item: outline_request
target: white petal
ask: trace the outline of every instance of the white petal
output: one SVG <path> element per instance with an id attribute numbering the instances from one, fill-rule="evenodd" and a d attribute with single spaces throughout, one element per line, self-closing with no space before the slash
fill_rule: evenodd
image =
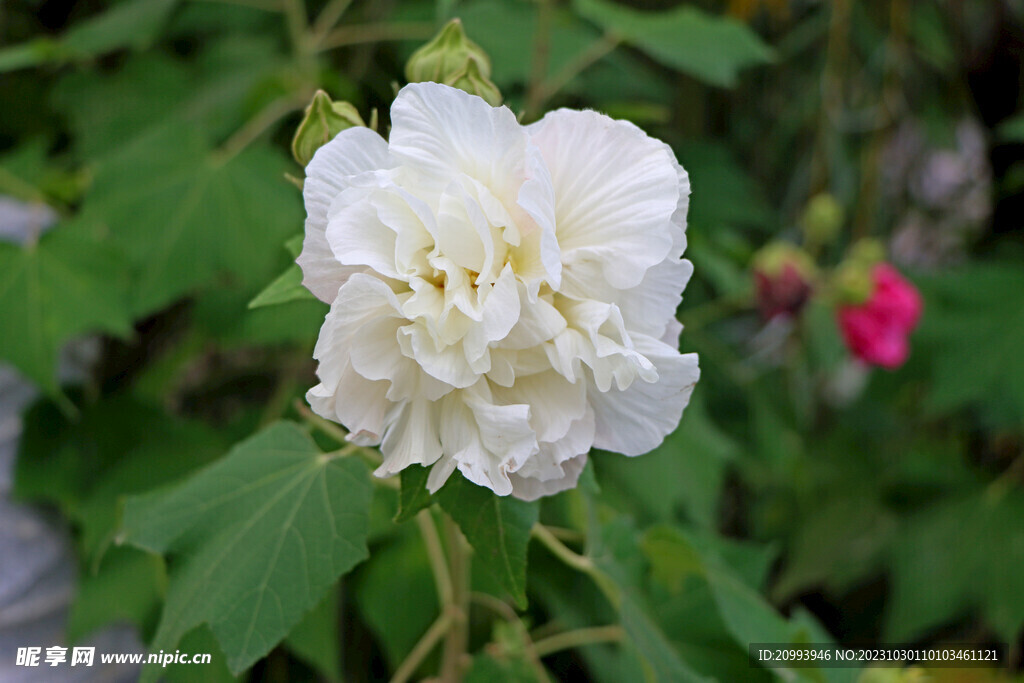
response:
<path id="1" fill-rule="evenodd" d="M 441 457 L 442 450 L 437 430 L 439 406 L 430 401 L 419 399 L 401 405 L 389 425 L 381 446 L 384 462 L 375 472 L 376 477 L 384 477 L 395 474 L 413 464 L 431 465 Z"/>
<path id="2" fill-rule="evenodd" d="M 307 400 L 314 411 L 323 417 L 341 423 L 349 430 L 348 440 L 363 446 L 375 445 L 379 443 L 384 430 L 384 418 L 392 404 L 387 398 L 388 382 L 368 380 L 355 372 L 350 363 L 346 363 L 339 381 L 331 384 L 321 383 L 311 389 L 307 394 Z"/>
<path id="3" fill-rule="evenodd" d="M 307 167 L 302 191 L 307 212 L 303 249 L 297 261 L 304 273 L 303 284 L 317 297 L 328 304 L 332 302 L 339 288 L 352 273 L 362 269 L 343 266 L 337 262 L 326 241 L 327 213 L 333 199 L 348 186 L 349 177 L 365 172 L 390 166 L 387 143 L 378 134 L 368 128 L 354 127 L 341 132 L 331 141 L 319 148 Z"/>
<path id="4" fill-rule="evenodd" d="M 371 200 L 371 190 L 351 189 L 344 192 L 336 199 L 328 213 L 326 236 L 329 245 L 338 262 L 350 266 L 366 266 L 388 277 L 398 277 L 396 266 L 396 233 L 379 219 L 377 210 Z"/>
<path id="5" fill-rule="evenodd" d="M 671 258 L 648 269 L 643 281 L 636 287 L 618 292 L 613 301 L 621 311 L 627 329 L 660 339 L 666 332 L 668 325 L 674 321 L 677 309 L 682 300 L 682 293 L 693 272 L 692 262 L 685 260 L 675 260 Z"/>
<path id="6" fill-rule="evenodd" d="M 530 423 L 539 441 L 552 442 L 563 438 L 567 433 L 574 422 L 582 418 L 587 409 L 585 383 L 581 381 L 573 384 L 557 373 L 550 370 L 546 372 L 518 378 L 512 386 L 507 388 L 499 386 L 491 388 L 494 398 L 504 405 L 521 404 L 531 407 Z"/>
<path id="7" fill-rule="evenodd" d="M 536 298 L 527 304 L 522 305 L 518 319 L 509 334 L 503 338 L 497 346 L 504 349 L 527 349 L 537 347 L 543 343 L 551 340 L 565 329 L 567 325 L 566 320 L 552 303 L 553 297 L 549 296 Z M 526 285 L 519 283 L 520 301 L 528 300 Z"/>
<path id="8" fill-rule="evenodd" d="M 664 144 L 649 137 L 636 126 L 590 111 L 557 110 L 529 127 L 531 142 L 539 148 L 550 171 L 556 200 L 557 237 L 563 256 L 563 271 L 577 269 L 585 271 L 580 277 L 585 291 L 566 290 L 567 281 L 560 290 L 572 296 L 589 296 L 585 283 L 599 281 L 601 275 L 614 287 L 622 289 L 638 285 L 647 269 L 665 259 L 673 244 L 671 217 L 677 209 L 680 191 L 679 179 L 673 159 Z"/>
<path id="9" fill-rule="evenodd" d="M 557 290 L 561 285 L 562 270 L 561 253 L 556 232 L 556 202 L 550 173 L 539 150 L 533 145 L 528 145 L 526 155 L 526 178 L 520 189 L 517 202 L 527 215 L 529 220 L 522 221 L 524 226 L 522 243 L 513 252 L 519 275 L 529 287 L 531 300 L 536 298 L 540 285 L 545 282 Z"/>
<path id="10" fill-rule="evenodd" d="M 665 437 L 677 427 L 700 373 L 696 354 L 682 355 L 659 341 L 639 334 L 634 339 L 638 350 L 653 362 L 659 375 L 659 381 L 652 383 L 637 380 L 625 391 L 588 391 L 588 398 L 596 414 L 595 447 L 632 456 L 646 453 L 657 447 Z"/>
<path id="11" fill-rule="evenodd" d="M 457 174 L 465 174 L 479 181 L 489 188 L 504 205 L 512 206 L 523 175 L 523 157 L 527 135 L 508 107 L 492 108 L 480 98 L 451 87 L 435 83 L 424 82 L 406 85 L 398 94 L 391 108 L 392 131 L 390 137 L 390 150 L 395 157 L 420 169 L 419 184 L 439 194 Z"/>
<path id="12" fill-rule="evenodd" d="M 517 472 L 510 475 L 510 479 L 513 488 L 512 495 L 517 498 L 527 501 L 533 501 L 545 496 L 553 495 L 562 491 L 574 488 L 577 484 L 579 477 L 586 465 L 588 457 L 585 453 L 565 462 L 561 466 L 563 473 L 561 477 L 545 480 L 519 476 Z"/>
<path id="13" fill-rule="evenodd" d="M 470 329 L 463 340 L 464 348 L 467 359 L 472 362 L 480 358 L 486 353 L 489 344 L 505 339 L 516 324 L 520 316 L 521 306 L 516 278 L 511 266 L 506 265 L 499 278 L 486 294 L 486 298 L 482 307 L 482 318 L 479 324 Z"/>
<path id="14" fill-rule="evenodd" d="M 440 381 L 457 388 L 469 387 L 479 379 L 479 375 L 468 362 L 461 345 L 439 346 L 423 324 L 413 324 L 402 327 L 399 332 L 398 342 L 401 346 L 402 354 L 416 361 L 426 373 Z"/>

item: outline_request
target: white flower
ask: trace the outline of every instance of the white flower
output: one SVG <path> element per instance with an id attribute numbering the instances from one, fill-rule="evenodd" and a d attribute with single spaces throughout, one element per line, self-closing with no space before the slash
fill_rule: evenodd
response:
<path id="1" fill-rule="evenodd" d="M 500 494 L 532 499 L 574 487 L 592 446 L 635 456 L 653 450 L 677 425 L 699 375 L 696 355 L 677 353 L 679 326 L 674 316 L 693 265 L 683 259 L 689 182 L 669 147 L 630 124 L 590 111 L 559 110 L 524 128 L 506 107 L 492 108 L 479 98 L 434 82 L 406 85 L 392 105 L 390 142 L 366 128 L 348 128 L 319 150 L 307 168 L 304 195 L 308 215 L 301 264 L 306 287 L 331 306 L 315 348 L 320 383 L 306 395 L 316 413 L 346 425 L 354 442 L 380 446 L 385 460 L 376 474 L 390 476 L 412 464 L 433 465 L 427 485 L 434 492 L 457 467 L 465 477 Z"/>

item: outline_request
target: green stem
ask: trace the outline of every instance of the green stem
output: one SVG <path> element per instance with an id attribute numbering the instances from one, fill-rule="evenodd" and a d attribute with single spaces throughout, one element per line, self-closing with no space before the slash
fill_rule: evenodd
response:
<path id="1" fill-rule="evenodd" d="M 314 23 L 313 30 L 313 46 L 316 50 L 330 31 L 337 23 L 351 4 L 351 0 L 330 0 L 320 13 Z"/>
<path id="2" fill-rule="evenodd" d="M 416 518 L 426 549 L 434 577 L 439 603 L 443 611 L 454 604 L 454 597 L 452 578 L 445 559 L 444 550 L 432 515 L 429 509 L 424 509 L 417 514 Z"/>
<path id="3" fill-rule="evenodd" d="M 284 0 L 284 9 L 289 36 L 296 55 L 302 57 L 309 54 L 311 46 L 308 40 L 308 20 L 304 0 Z"/>
<path id="4" fill-rule="evenodd" d="M 540 659 L 541 655 L 536 650 L 526 625 L 512 607 L 505 602 L 489 594 L 477 592 L 471 592 L 470 597 L 471 602 L 484 606 L 502 617 L 519 631 L 524 643 L 526 652 L 538 680 L 542 683 L 548 683 L 550 679 Z"/>
<path id="5" fill-rule="evenodd" d="M 589 576 L 595 583 L 616 610 L 620 608 L 622 601 L 622 593 L 620 588 L 613 582 L 609 576 L 596 565 L 590 557 L 576 553 L 562 543 L 544 525 L 537 523 L 532 530 L 532 535 L 544 545 L 560 560 L 571 568 Z"/>
<path id="6" fill-rule="evenodd" d="M 299 399 L 296 399 L 293 404 L 294 408 L 301 418 L 311 426 L 340 444 L 347 444 L 347 432 L 337 425 L 317 415 Z"/>
<path id="7" fill-rule="evenodd" d="M 589 575 L 596 571 L 596 567 L 590 557 L 576 553 L 563 544 L 547 527 L 538 523 L 532 528 L 532 535 L 544 545 L 560 560 L 568 566 L 576 570 Z"/>
<path id="8" fill-rule="evenodd" d="M 406 23 L 369 23 L 342 27 L 335 30 L 318 41 L 317 49 L 322 51 L 355 44 L 403 40 L 425 40 L 431 37 L 436 29 L 432 22 L 408 22 Z"/>
<path id="9" fill-rule="evenodd" d="M 247 147 L 277 122 L 292 112 L 302 108 L 312 95 L 303 91 L 302 97 L 288 96 L 274 101 L 249 120 L 228 139 L 215 154 L 215 165 L 224 165 Z"/>
<path id="10" fill-rule="evenodd" d="M 470 570 L 468 548 L 457 525 L 446 513 L 444 519 L 445 538 L 447 542 L 452 585 L 451 605 L 449 607 L 453 622 L 445 637 L 440 678 L 445 683 L 457 683 L 461 682 L 468 646 L 468 619 L 470 592 Z"/>
<path id="11" fill-rule="evenodd" d="M 623 628 L 617 624 L 607 626 L 586 628 L 560 633 L 535 642 L 534 647 L 538 656 L 543 657 L 563 650 L 591 644 L 621 641 L 625 635 Z"/>
<path id="12" fill-rule="evenodd" d="M 544 95 L 542 89 L 548 68 L 550 51 L 550 33 L 553 9 L 551 0 L 538 0 L 538 10 L 537 29 L 535 33 L 533 47 L 529 81 L 526 99 L 526 112 L 531 115 L 536 114 L 542 105 Z"/>
<path id="13" fill-rule="evenodd" d="M 407 656 L 391 679 L 391 683 L 404 683 L 409 680 L 429 653 L 433 650 L 442 637 L 449 633 L 454 621 L 452 614 L 444 611 L 424 634 Z"/>
<path id="14" fill-rule="evenodd" d="M 524 117 L 528 120 L 536 117 L 547 101 L 572 81 L 575 77 L 610 53 L 621 44 L 622 39 L 613 33 L 606 33 L 556 73 L 539 84 L 534 90 L 524 113 Z"/>

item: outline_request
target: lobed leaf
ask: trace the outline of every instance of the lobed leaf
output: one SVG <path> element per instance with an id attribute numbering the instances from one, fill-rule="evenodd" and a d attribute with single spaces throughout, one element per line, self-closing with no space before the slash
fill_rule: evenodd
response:
<path id="1" fill-rule="evenodd" d="M 276 423 L 236 446 L 226 457 L 178 486 L 129 499 L 125 505 L 122 538 L 129 543 L 173 558 L 165 606 L 151 649 L 173 650 L 182 636 L 198 624 L 208 623 L 226 655 L 230 669 L 235 675 L 269 652 L 319 602 L 336 579 L 368 556 L 366 542 L 372 485 L 361 461 L 321 454 L 309 435 L 293 423 Z M 156 671 L 146 670 L 144 681 L 155 678 Z"/>

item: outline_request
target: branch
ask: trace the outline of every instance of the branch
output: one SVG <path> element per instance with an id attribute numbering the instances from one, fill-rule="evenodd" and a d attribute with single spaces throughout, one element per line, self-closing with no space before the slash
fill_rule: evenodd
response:
<path id="1" fill-rule="evenodd" d="M 586 628 L 560 633 L 535 642 L 534 649 L 539 657 L 544 657 L 559 651 L 586 645 L 609 642 L 621 641 L 625 636 L 624 629 L 618 625 L 610 625 L 606 626 Z"/>
<path id="2" fill-rule="evenodd" d="M 409 680 L 426 657 L 440 640 L 449 630 L 454 622 L 450 612 L 443 612 L 420 639 L 400 666 L 391 679 L 391 683 L 404 683 Z"/>

